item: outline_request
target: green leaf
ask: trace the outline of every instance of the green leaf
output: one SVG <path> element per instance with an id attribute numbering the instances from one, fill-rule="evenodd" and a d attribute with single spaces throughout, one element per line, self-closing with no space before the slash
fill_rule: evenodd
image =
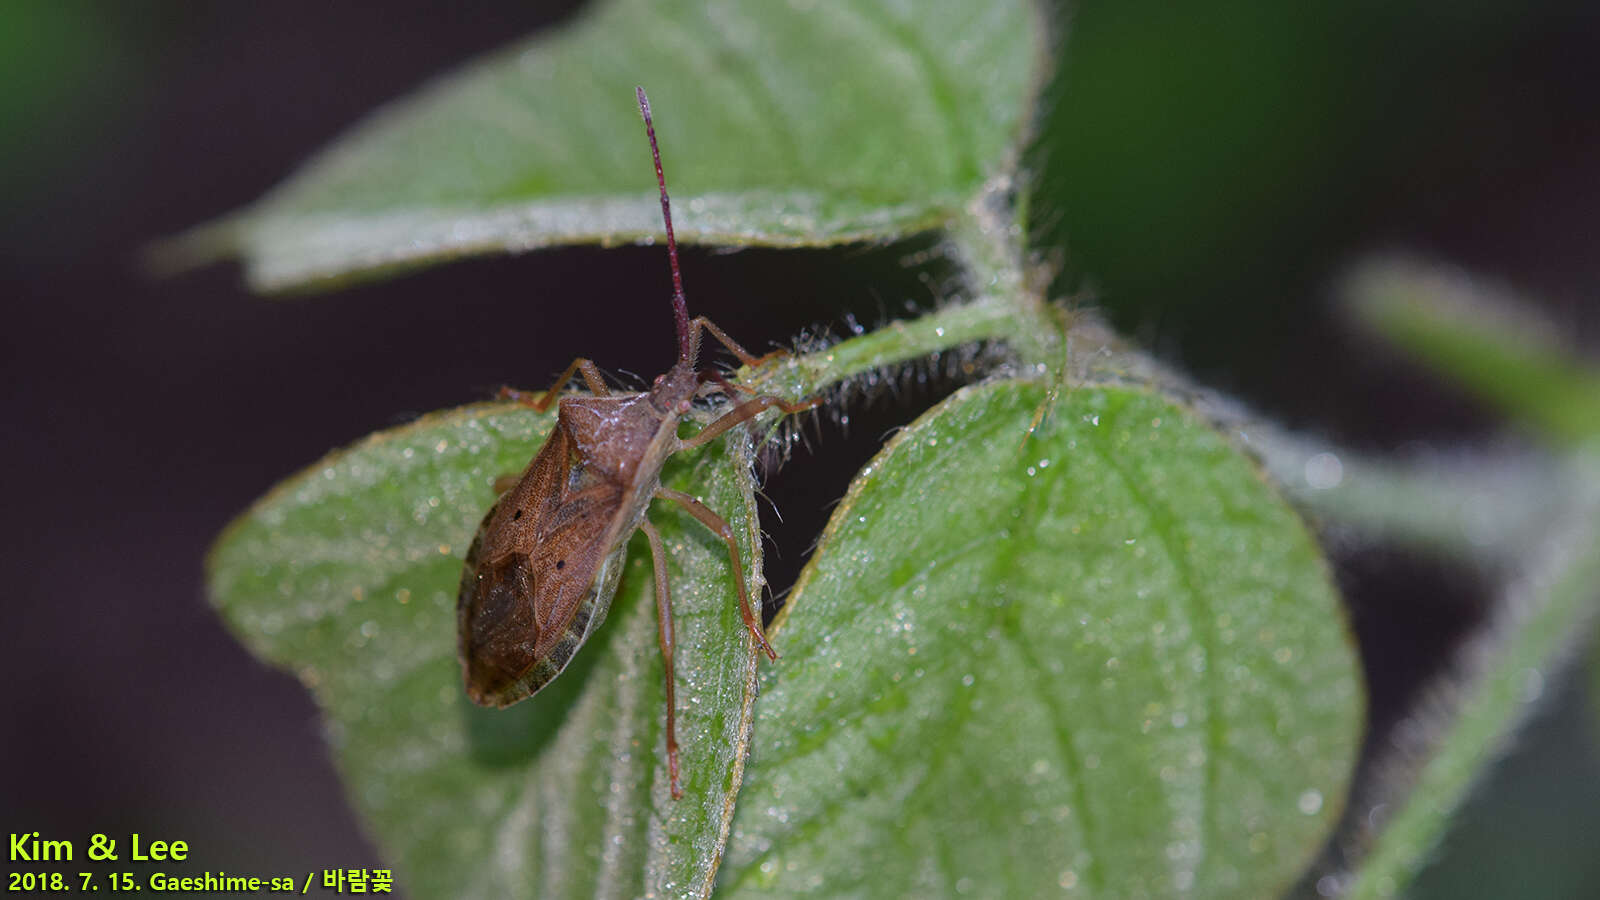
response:
<path id="1" fill-rule="evenodd" d="M 1347 288 L 1363 318 L 1396 344 L 1514 418 L 1525 421 L 1552 438 L 1572 443 L 1600 438 L 1600 373 L 1574 356 L 1553 331 L 1534 318 L 1528 303 L 1515 301 L 1498 288 L 1453 269 L 1408 262 L 1371 262 L 1353 273 Z"/>
<path id="2" fill-rule="evenodd" d="M 1047 896 L 1071 887 L 1080 896 L 1273 896 L 1291 883 L 1319 847 L 1343 805 L 1364 719 L 1361 678 L 1339 602 L 1317 548 L 1294 513 L 1222 438 L 1161 397 L 1124 387 L 1082 387 L 1058 397 L 1041 427 L 1024 445 L 1023 436 L 1049 392 L 1039 384 L 1007 382 L 963 390 L 898 435 L 858 476 L 795 591 L 775 643 L 783 658 L 767 674 L 745 790 L 719 884 L 726 896 Z"/>
<path id="3" fill-rule="evenodd" d="M 260 656 L 297 673 L 324 709 L 328 733 L 352 800 L 400 873 L 405 891 L 414 897 L 633 897 L 652 891 L 671 896 L 706 894 L 722 851 L 748 740 L 755 684 L 752 642 L 740 621 L 725 544 L 675 506 L 663 503 L 652 514 L 668 549 L 677 636 L 678 720 L 685 799 L 669 800 L 664 761 L 664 703 L 649 551 L 637 534 L 609 619 L 563 674 L 538 696 L 505 710 L 478 709 L 465 696 L 455 650 L 455 602 L 464 553 L 493 496 L 493 478 L 525 467 L 554 418 L 504 404 L 441 412 L 334 454 L 279 487 L 230 526 L 209 560 L 211 594 L 234 632 Z M 717 443 L 668 463 L 665 483 L 696 494 L 731 522 L 751 572 L 761 572 L 746 438 Z"/>
<path id="4" fill-rule="evenodd" d="M 717 4 L 615 0 L 597 6 L 564 29 L 507 47 L 395 103 L 355 128 L 249 211 L 191 234 L 177 252 L 192 257 L 240 253 L 257 287 L 275 289 L 444 258 L 568 243 L 651 240 L 661 228 L 651 162 L 632 89 L 642 83 L 651 94 L 680 240 L 724 245 L 815 245 L 885 238 L 937 227 L 1011 162 L 1043 68 L 1046 29 L 1031 0 L 892 2 Z"/>

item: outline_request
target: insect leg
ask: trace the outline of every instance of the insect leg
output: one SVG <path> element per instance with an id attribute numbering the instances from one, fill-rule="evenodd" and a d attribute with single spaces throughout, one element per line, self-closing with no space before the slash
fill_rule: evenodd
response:
<path id="1" fill-rule="evenodd" d="M 767 409 L 777 407 L 787 415 L 817 407 L 823 402 L 819 396 L 796 403 L 792 403 L 776 396 L 762 395 L 742 403 L 707 426 L 694 437 L 682 441 L 680 449 L 689 449 L 701 446 L 735 426 L 749 420 Z"/>
<path id="2" fill-rule="evenodd" d="M 650 544 L 655 581 L 659 643 L 665 668 L 666 702 L 666 739 L 671 793 L 674 799 L 681 799 L 682 793 L 679 783 L 679 760 L 675 729 L 674 656 L 675 643 L 674 628 L 671 614 L 669 587 L 665 564 L 665 556 L 660 535 L 647 519 L 640 524 Z"/>
<path id="3" fill-rule="evenodd" d="M 758 357 L 751 354 L 724 332 L 707 319 L 702 316 L 692 320 L 690 329 L 702 329 L 708 332 L 737 357 L 744 366 L 757 367 L 773 359 L 788 355 L 789 351 L 780 348 Z"/>
<path id="4" fill-rule="evenodd" d="M 777 660 L 777 655 L 766 639 L 759 619 L 753 611 L 747 590 L 740 553 L 732 529 L 725 520 L 689 494 L 663 487 L 658 489 L 656 496 L 675 501 L 681 505 L 692 515 L 723 539 L 728 548 L 739 599 L 741 617 L 747 628 L 756 639 L 758 644 L 771 660 Z"/>
<path id="5" fill-rule="evenodd" d="M 609 391 L 599 371 L 591 361 L 585 358 L 578 358 L 562 373 L 549 390 L 537 395 L 531 394 L 504 386 L 499 393 L 500 399 L 513 401 L 530 407 L 540 412 L 546 411 L 555 399 L 559 397 L 559 392 L 576 373 L 581 375 L 590 392 L 597 396 L 609 396 Z"/>
<path id="6" fill-rule="evenodd" d="M 696 373 L 702 389 L 709 383 L 716 385 L 724 394 L 731 399 L 737 394 L 743 394 L 747 396 L 756 396 L 760 394 L 755 388 L 731 381 L 720 372 L 713 370 L 703 370 Z"/>

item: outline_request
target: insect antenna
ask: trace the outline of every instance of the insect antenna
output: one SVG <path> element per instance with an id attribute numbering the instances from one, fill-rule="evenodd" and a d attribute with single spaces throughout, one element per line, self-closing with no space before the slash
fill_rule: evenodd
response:
<path id="1" fill-rule="evenodd" d="M 648 99 L 643 87 L 636 88 L 637 101 L 645 124 L 650 145 L 659 189 L 662 212 L 666 233 L 674 290 L 674 309 L 680 348 L 679 361 L 693 364 L 697 356 L 697 334 L 692 334 L 685 296 L 683 289 L 676 242 L 672 224 L 669 201 Z"/>

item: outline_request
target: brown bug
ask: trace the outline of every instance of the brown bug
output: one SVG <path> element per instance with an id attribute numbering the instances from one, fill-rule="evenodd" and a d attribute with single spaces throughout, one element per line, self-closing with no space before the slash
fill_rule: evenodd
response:
<path id="1" fill-rule="evenodd" d="M 708 387 L 729 395 L 740 389 L 717 373 L 696 370 L 701 331 L 708 332 L 747 365 L 758 365 L 782 351 L 755 358 L 705 318 L 688 318 L 664 177 L 646 93 L 636 91 L 655 165 L 674 289 L 673 302 L 679 347 L 678 361 L 644 393 L 612 394 L 590 359 L 577 358 L 547 392 L 527 404 L 544 412 L 574 374 L 580 374 L 592 395 L 561 398 L 555 428 L 513 488 L 503 493 L 484 519 L 468 554 L 458 596 L 458 648 L 468 695 L 477 704 L 503 708 L 534 694 L 556 677 L 601 623 L 609 610 L 633 531 L 644 529 L 652 553 L 660 640 L 666 676 L 666 739 L 672 796 L 680 797 L 673 677 L 674 636 L 662 540 L 645 515 L 656 496 L 675 501 L 727 542 L 743 622 L 770 659 L 776 659 L 748 596 L 740 554 L 731 528 L 722 518 L 688 494 L 662 487 L 659 474 L 668 455 L 700 446 L 771 407 L 789 414 L 817 406 L 818 400 L 794 403 L 766 394 L 746 400 L 686 441 L 677 435 L 677 424 Z"/>

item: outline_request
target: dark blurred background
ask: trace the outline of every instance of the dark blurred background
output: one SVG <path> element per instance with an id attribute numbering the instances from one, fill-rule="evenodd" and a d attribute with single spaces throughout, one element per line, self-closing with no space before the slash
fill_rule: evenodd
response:
<path id="1" fill-rule="evenodd" d="M 198 869 L 269 873 L 382 865 L 345 803 L 310 701 L 296 682 L 251 659 L 226 635 L 202 596 L 202 555 L 221 526 L 271 485 L 333 448 L 432 409 L 484 399 L 503 383 L 539 388 L 579 351 L 611 370 L 653 374 L 671 359 L 665 264 L 658 249 L 574 249 L 460 263 L 315 299 L 251 296 L 231 265 L 160 281 L 141 273 L 136 254 L 146 242 L 250 202 L 361 115 L 458 62 L 560 20 L 574 4 L 222 4 L 38 1 L 0 7 L 0 297 L 7 486 L 0 559 L 7 588 L 0 750 L 5 828 L 80 841 L 94 831 L 190 841 Z M 1492 414 L 1360 335 L 1331 301 L 1340 268 L 1370 251 L 1411 250 L 1520 285 L 1580 348 L 1600 347 L 1600 102 L 1600 11 L 1566 0 L 1428 3 L 1100 0 L 1071 8 L 1064 56 L 1041 124 L 1038 241 L 1066 263 L 1057 288 L 1085 299 L 1154 352 L 1289 424 L 1371 452 L 1519 441 Z M 1577 669 L 1546 690 L 1550 701 L 1475 798 L 1416 893 L 1430 897 L 1591 897 L 1600 878 L 1600 746 L 1586 680 Z M 906 264 L 927 241 L 888 247 L 686 254 L 685 275 L 694 308 L 758 347 L 816 325 L 839 331 L 932 303 L 941 273 Z M 1489 594 L 1472 571 L 1384 547 L 1332 548 L 1371 682 L 1374 725 L 1391 721 L 1479 619 Z M 820 427 L 828 465 L 789 465 L 768 486 L 786 522 L 771 522 L 773 583 L 788 584 L 848 477 L 884 436 L 951 385 L 931 384 Z M 533 293 L 569 301 L 535 306 Z"/>

